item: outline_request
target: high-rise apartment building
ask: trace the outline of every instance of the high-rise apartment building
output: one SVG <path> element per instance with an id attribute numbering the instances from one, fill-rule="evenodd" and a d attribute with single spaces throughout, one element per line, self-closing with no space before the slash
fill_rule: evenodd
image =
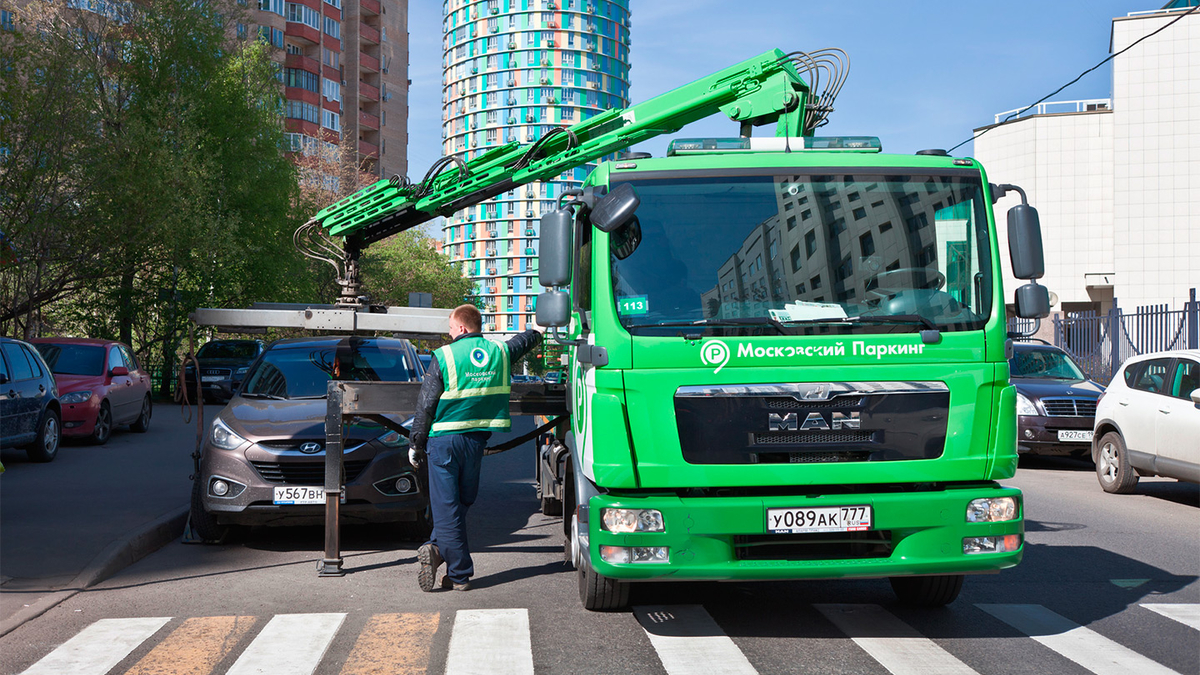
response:
<path id="1" fill-rule="evenodd" d="M 629 105 L 629 0 L 444 0 L 443 154 L 473 158 L 494 147 L 512 142 L 531 143 L 556 126 L 570 126 L 604 111 Z M 537 281 L 538 230 L 541 213 L 554 209 L 564 190 L 580 187 L 591 166 L 565 171 L 557 180 L 525 185 L 452 215 L 444 222 L 444 251 L 463 268 L 464 274 L 476 281 L 476 293 L 483 299 L 484 330 L 503 333 L 524 330 L 533 320 L 535 299 L 541 289 Z"/>
<path id="2" fill-rule="evenodd" d="M 256 29 L 260 37 L 276 48 L 285 87 L 285 123 L 294 151 L 312 153 L 323 143 L 337 142 L 345 133 L 356 140 L 360 159 L 369 159 L 372 172 L 380 176 L 407 173 L 408 61 L 407 0 L 257 0 L 257 9 L 251 9 L 249 19 L 257 25 L 238 28 L 240 34 Z"/>

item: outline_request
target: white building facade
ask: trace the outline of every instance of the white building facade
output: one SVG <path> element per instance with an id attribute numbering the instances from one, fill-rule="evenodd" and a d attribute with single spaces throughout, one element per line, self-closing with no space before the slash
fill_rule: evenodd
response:
<path id="1" fill-rule="evenodd" d="M 1107 311 L 1115 301 L 1123 310 L 1166 303 L 1177 309 L 1188 299 L 1189 289 L 1200 287 L 1200 191 L 1192 187 L 1200 178 L 1200 12 L 1194 12 L 1112 60 L 1112 100 L 1066 102 L 1040 106 L 1018 120 L 993 128 L 975 141 L 975 155 L 988 170 L 990 182 L 1021 185 L 1039 210 L 1046 253 L 1046 275 L 1042 281 L 1060 298 L 1056 311 Z M 1110 51 L 1115 54 L 1174 20 L 1190 7 L 1168 8 L 1113 19 Z M 1020 200 L 1014 192 L 996 204 L 1002 251 L 1008 251 L 1003 214 Z M 1005 253 L 1005 288 L 1010 292 L 1020 284 L 1012 277 Z M 998 124 L 1008 113 L 996 115 Z"/>

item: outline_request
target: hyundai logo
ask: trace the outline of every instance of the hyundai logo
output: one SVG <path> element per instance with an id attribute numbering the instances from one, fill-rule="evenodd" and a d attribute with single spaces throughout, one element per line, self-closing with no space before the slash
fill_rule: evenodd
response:
<path id="1" fill-rule="evenodd" d="M 836 412 L 828 413 L 828 420 L 825 413 L 815 412 L 808 412 L 802 424 L 797 413 L 793 412 L 782 415 L 775 413 L 769 413 L 769 430 L 774 431 L 794 431 L 860 429 L 860 411 Z"/>
<path id="2" fill-rule="evenodd" d="M 321 444 L 314 442 L 304 442 L 299 447 L 300 452 L 307 454 L 314 454 L 320 452 L 322 448 Z"/>

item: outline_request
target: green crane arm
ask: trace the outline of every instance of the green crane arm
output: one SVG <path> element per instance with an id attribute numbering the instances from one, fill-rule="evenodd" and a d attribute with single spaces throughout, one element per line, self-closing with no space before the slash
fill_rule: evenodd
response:
<path id="1" fill-rule="evenodd" d="M 356 251 L 393 234 L 478 203 L 526 183 L 554 178 L 558 174 L 659 135 L 675 132 L 690 123 L 720 112 L 742 125 L 745 136 L 749 126 L 776 123 L 776 135 L 799 136 L 809 132 L 802 123 L 811 91 L 783 51 L 773 50 L 626 109 L 613 109 L 567 128 L 553 130 L 528 147 L 512 142 L 491 150 L 468 162 L 452 157 L 441 159 L 420 184 L 409 184 L 398 177 L 377 182 L 323 209 L 313 218 L 328 235 L 346 237 L 346 249 Z"/>

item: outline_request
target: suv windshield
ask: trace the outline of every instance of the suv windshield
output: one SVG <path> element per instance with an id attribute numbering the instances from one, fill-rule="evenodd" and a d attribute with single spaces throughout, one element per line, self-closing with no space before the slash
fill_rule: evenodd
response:
<path id="1" fill-rule="evenodd" d="M 53 374 L 67 375 L 100 376 L 104 374 L 105 358 L 105 348 L 97 345 L 59 344 L 38 343 L 34 344 Z"/>
<path id="2" fill-rule="evenodd" d="M 197 353 L 197 358 L 212 359 L 229 359 L 252 360 L 257 354 L 257 343 L 236 341 L 237 342 L 220 341 L 206 343 Z"/>
<path id="3" fill-rule="evenodd" d="M 1055 349 L 1018 350 L 1010 360 L 1010 374 L 1012 378 L 1049 379 L 1077 381 L 1087 379 L 1066 353 Z"/>
<path id="4" fill-rule="evenodd" d="M 328 381 L 333 379 L 359 381 L 411 381 L 410 372 L 415 370 L 414 364 L 410 364 L 401 343 L 355 340 L 345 345 L 291 343 L 277 346 L 268 350 L 250 375 L 242 392 L 242 396 L 277 398 L 320 398 L 326 395 Z"/>
<path id="5" fill-rule="evenodd" d="M 631 180 L 642 200 L 635 219 L 612 234 L 612 276 L 620 322 L 634 333 L 673 334 L 661 324 L 698 323 L 707 331 L 761 330 L 765 322 L 781 330 L 859 332 L 908 331 L 935 326 L 942 330 L 981 330 L 991 310 L 991 278 L 988 224 L 979 174 L 962 171 L 951 175 L 933 174 L 874 175 L 870 174 L 757 175 Z"/>

